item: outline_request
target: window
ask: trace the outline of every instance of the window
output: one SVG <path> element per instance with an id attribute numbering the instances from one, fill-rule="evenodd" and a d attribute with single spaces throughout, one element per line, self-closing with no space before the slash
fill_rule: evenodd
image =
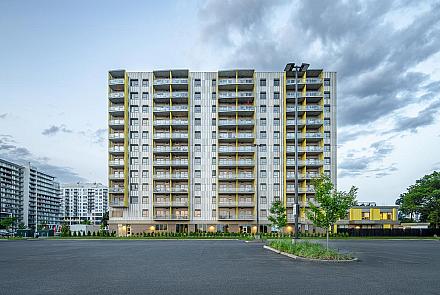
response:
<path id="1" fill-rule="evenodd" d="M 199 105 L 195 105 L 195 113 L 201 113 L 201 106 Z"/>
<path id="2" fill-rule="evenodd" d="M 142 87 L 148 87 L 149 81 L 148 79 L 142 79 Z"/>
<path id="3" fill-rule="evenodd" d="M 266 196 L 262 196 L 261 198 L 260 196 L 260 204 L 267 204 L 267 200 Z"/>
<path id="4" fill-rule="evenodd" d="M 196 87 L 200 87 L 201 85 L 201 80 L 199 79 L 195 79 L 194 82 L 194 86 Z"/>
<path id="5" fill-rule="evenodd" d="M 197 139 L 201 139 L 201 131 L 195 131 L 195 135 L 194 138 Z"/>
<path id="6" fill-rule="evenodd" d="M 214 195 L 212 198 L 212 204 L 216 204 L 216 198 Z"/>
<path id="7" fill-rule="evenodd" d="M 212 183 L 212 191 L 216 191 L 216 184 L 214 183 Z"/>
<path id="8" fill-rule="evenodd" d="M 139 83 L 138 79 L 131 79 L 130 82 L 130 86 L 135 87 L 137 87 L 139 85 L 138 81 Z"/>
<path id="9" fill-rule="evenodd" d="M 264 183 L 263 182 L 260 186 L 260 190 L 262 191 L 266 191 L 267 189 L 267 185 Z"/>
<path id="10" fill-rule="evenodd" d="M 216 98 L 216 92 L 212 92 L 212 100 L 215 100 Z"/>
<path id="11" fill-rule="evenodd" d="M 265 100 L 266 98 L 266 92 L 260 92 L 260 100 Z"/>
<path id="12" fill-rule="evenodd" d="M 329 106 L 325 106 L 324 108 L 324 112 L 329 113 L 330 111 L 330 107 Z"/>
<path id="13" fill-rule="evenodd" d="M 130 125 L 133 126 L 138 126 L 139 124 L 138 123 L 138 119 L 131 119 L 130 121 Z"/>
<path id="14" fill-rule="evenodd" d="M 212 126 L 216 126 L 216 118 L 212 118 Z"/>
<path id="15" fill-rule="evenodd" d="M 326 152 L 330 152 L 331 148 L 330 149 L 330 145 L 324 145 L 324 151 Z"/>
<path id="16" fill-rule="evenodd" d="M 279 191 L 280 189 L 280 185 L 277 183 L 275 183 L 273 187 L 274 192 L 275 191 Z"/>
<path id="17" fill-rule="evenodd" d="M 280 93 L 278 92 L 274 92 L 274 100 L 276 100 L 280 99 Z"/>
<path id="18" fill-rule="evenodd" d="M 201 98 L 201 93 L 199 92 L 195 92 L 194 97 L 195 100 L 200 100 Z"/>
<path id="19" fill-rule="evenodd" d="M 138 197 L 136 196 L 131 196 L 130 199 L 130 203 L 133 204 L 138 204 Z"/>
<path id="20" fill-rule="evenodd" d="M 330 79 L 324 79 L 324 86 L 330 86 Z"/>
<path id="21" fill-rule="evenodd" d="M 201 204 L 201 198 L 198 196 L 197 196 L 194 198 L 195 202 L 193 203 L 197 204 Z"/>
<path id="22" fill-rule="evenodd" d="M 147 209 L 143 209 L 142 212 L 142 217 L 149 217 L 149 210 Z"/>
<path id="23" fill-rule="evenodd" d="M 279 139 L 280 137 L 280 132 L 279 131 L 275 131 L 273 134 L 273 138 L 275 139 Z"/>
<path id="24" fill-rule="evenodd" d="M 274 86 L 280 86 L 280 79 L 274 79 Z"/>
<path id="25" fill-rule="evenodd" d="M 139 174 L 137 170 L 133 170 L 135 171 L 131 171 L 130 175 L 132 176 L 130 177 L 138 177 Z M 132 184 L 132 186 L 136 186 L 137 188 L 137 184 Z"/>
<path id="26" fill-rule="evenodd" d="M 132 93 L 130 94 L 130 98 L 134 100 L 138 99 L 138 93 L 136 92 L 137 93 Z"/>
<path id="27" fill-rule="evenodd" d="M 267 177 L 267 173 L 266 170 L 261 170 L 260 173 L 260 177 L 262 178 L 266 178 Z"/>
<path id="28" fill-rule="evenodd" d="M 266 139 L 267 137 L 266 131 L 260 131 L 260 139 Z"/>
<path id="29" fill-rule="evenodd" d="M 260 160 L 260 164 L 263 165 L 267 165 L 267 159 L 265 157 L 261 157 Z"/>
<path id="30" fill-rule="evenodd" d="M 216 87 L 216 79 L 212 79 L 212 87 Z"/>
<path id="31" fill-rule="evenodd" d="M 329 126 L 330 124 L 330 119 L 324 119 L 324 124 L 325 126 Z"/>
<path id="32" fill-rule="evenodd" d="M 263 209 L 261 210 L 260 211 L 260 217 L 267 217 L 267 210 Z"/>
<path id="33" fill-rule="evenodd" d="M 195 165 L 201 165 L 201 158 L 199 157 L 195 157 L 194 161 Z"/>
<path id="34" fill-rule="evenodd" d="M 260 121 L 260 126 L 266 126 L 266 119 L 265 118 L 261 118 Z"/>
<path id="35" fill-rule="evenodd" d="M 368 212 L 362 212 L 362 220 L 369 220 L 370 218 L 370 213 Z"/>
<path id="36" fill-rule="evenodd" d="M 279 170 L 275 170 L 274 173 L 274 178 L 279 178 L 280 174 L 280 171 Z"/>
<path id="37" fill-rule="evenodd" d="M 142 108 L 142 113 L 148 113 L 148 106 L 147 105 L 143 105 Z"/>
<path id="38" fill-rule="evenodd" d="M 330 158 L 324 158 L 324 164 L 326 165 L 330 165 Z"/>
<path id="39" fill-rule="evenodd" d="M 280 119 L 278 118 L 274 118 L 274 126 L 279 126 L 280 124 Z"/>
<path id="40" fill-rule="evenodd" d="M 274 152 L 280 152 L 280 145 L 279 144 L 275 144 L 273 147 Z"/>
<path id="41" fill-rule="evenodd" d="M 212 176 L 215 177 L 216 175 L 216 170 L 212 170 Z"/>
<path id="42" fill-rule="evenodd" d="M 197 178 L 200 178 L 201 176 L 201 170 L 195 170 L 195 175 L 193 175 Z"/>
<path id="43" fill-rule="evenodd" d="M 139 137 L 138 136 L 138 132 L 130 132 L 130 138 L 133 139 L 138 139 Z"/>
<path id="44" fill-rule="evenodd" d="M 266 113 L 266 106 L 265 105 L 261 105 L 260 108 L 260 112 L 262 113 Z"/>
<path id="45" fill-rule="evenodd" d="M 266 152 L 267 150 L 267 146 L 265 145 L 260 145 L 260 151 L 262 152 Z"/>
<path id="46" fill-rule="evenodd" d="M 212 139 L 216 139 L 216 131 L 212 131 Z"/>
<path id="47" fill-rule="evenodd" d="M 195 118 L 195 126 L 201 126 L 201 119 L 199 118 Z"/>
<path id="48" fill-rule="evenodd" d="M 330 132 L 324 132 L 324 138 L 330 138 Z"/>
<path id="49" fill-rule="evenodd" d="M 280 107 L 278 106 L 274 106 L 274 113 L 279 113 L 280 111 Z"/>
<path id="50" fill-rule="evenodd" d="M 280 158 L 278 157 L 274 157 L 274 165 L 280 165 Z"/>
<path id="51" fill-rule="evenodd" d="M 148 131 L 143 131 L 142 134 L 142 139 L 148 139 Z"/>
<path id="52" fill-rule="evenodd" d="M 212 112 L 215 113 L 216 113 L 216 105 L 212 105 Z"/>
<path id="53" fill-rule="evenodd" d="M 142 100 L 148 100 L 148 92 L 143 92 L 142 95 Z"/>
<path id="54" fill-rule="evenodd" d="M 324 92 L 324 98 L 326 99 L 330 99 L 330 93 L 328 92 Z"/>
<path id="55" fill-rule="evenodd" d="M 212 212 L 212 217 L 215 218 L 216 218 L 217 214 L 216 216 L 216 209 L 213 209 Z M 122 217 L 122 216 L 121 215 L 121 217 Z"/>
<path id="56" fill-rule="evenodd" d="M 195 152 L 201 152 L 201 145 L 200 144 L 196 144 L 195 147 L 194 151 L 195 149 Z"/>
<path id="57" fill-rule="evenodd" d="M 130 145 L 130 151 L 133 152 L 138 152 L 139 150 L 139 146 L 137 145 Z"/>
<path id="58" fill-rule="evenodd" d="M 148 120 L 149 119 L 146 118 L 142 119 L 142 126 L 148 126 Z"/>
<path id="59" fill-rule="evenodd" d="M 216 144 L 212 144 L 212 152 L 216 152 Z"/>
<path id="60" fill-rule="evenodd" d="M 158 231 L 162 230 L 165 231 L 167 230 L 167 224 L 156 224 L 155 226 L 155 230 Z"/>
<path id="61" fill-rule="evenodd" d="M 133 165 L 138 165 L 138 158 L 131 158 L 130 160 L 130 164 Z"/>
<path id="62" fill-rule="evenodd" d="M 201 191 L 201 184 L 200 183 L 196 183 L 194 186 L 195 191 Z"/>
<path id="63" fill-rule="evenodd" d="M 142 196 L 142 204 L 148 204 L 149 202 L 149 197 L 148 196 L 144 196 L 143 198 Z"/>
<path id="64" fill-rule="evenodd" d="M 144 152 L 148 152 L 149 150 L 149 145 L 144 145 L 146 144 L 142 145 L 142 151 Z"/>
<path id="65" fill-rule="evenodd" d="M 130 112 L 133 113 L 138 113 L 139 111 L 139 107 L 137 106 L 131 106 L 130 108 Z"/>
<path id="66" fill-rule="evenodd" d="M 262 87 L 266 86 L 266 79 L 260 79 L 260 86 Z"/>

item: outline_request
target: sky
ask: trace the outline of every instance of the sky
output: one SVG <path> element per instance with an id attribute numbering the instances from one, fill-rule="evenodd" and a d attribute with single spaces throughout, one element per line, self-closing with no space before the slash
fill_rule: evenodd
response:
<path id="1" fill-rule="evenodd" d="M 252 0 L 166 1 L 19 1 L 5 0 L 0 3 L 0 157 L 21 163 L 28 162 L 55 175 L 62 182 L 85 181 L 107 183 L 107 71 L 113 69 L 142 70 L 187 68 L 193 71 L 244 68 L 253 68 L 259 71 L 281 71 L 287 62 L 309 62 L 312 67 L 338 72 L 338 189 L 347 190 L 353 185 L 359 188 L 358 201 L 374 201 L 381 205 L 391 204 L 416 180 L 440 168 L 440 1 L 256 1 Z"/>

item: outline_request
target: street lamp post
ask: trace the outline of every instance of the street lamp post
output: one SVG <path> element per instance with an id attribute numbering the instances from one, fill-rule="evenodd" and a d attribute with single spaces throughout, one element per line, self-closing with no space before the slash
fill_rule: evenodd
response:
<path id="1" fill-rule="evenodd" d="M 291 72 L 294 68 L 295 72 L 295 93 L 294 97 L 295 101 L 295 129 L 294 133 L 295 137 L 294 143 L 295 147 L 295 154 L 294 158 L 295 162 L 295 180 L 294 184 L 295 188 L 295 196 L 294 200 L 295 202 L 294 206 L 294 210 L 295 218 L 294 216 L 295 228 L 295 236 L 294 240 L 296 241 L 298 238 L 299 226 L 298 222 L 299 208 L 299 204 L 298 181 L 298 71 L 302 72 L 307 70 L 310 65 L 306 63 L 302 63 L 300 67 L 294 64 L 296 63 L 288 63 L 285 68 L 285 72 Z"/>
<path id="2" fill-rule="evenodd" d="M 259 144 L 255 144 L 256 152 L 256 187 L 257 185 L 256 194 L 256 224 L 257 228 L 256 229 L 256 239 L 258 239 L 260 238 L 259 234 L 260 230 L 259 225 Z"/>

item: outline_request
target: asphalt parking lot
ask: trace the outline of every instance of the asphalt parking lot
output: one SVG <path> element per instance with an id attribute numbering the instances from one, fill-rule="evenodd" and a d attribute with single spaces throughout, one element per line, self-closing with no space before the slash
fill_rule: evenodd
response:
<path id="1" fill-rule="evenodd" d="M 415 294 L 440 294 L 440 241 L 424 240 L 347 240 L 331 241 L 332 246 L 353 253 L 361 261 L 348 263 L 334 263 L 297 261 L 263 249 L 262 244 L 239 241 L 143 240 L 32 240 L 26 241 L 0 241 L 0 294 L 210 294 Z"/>

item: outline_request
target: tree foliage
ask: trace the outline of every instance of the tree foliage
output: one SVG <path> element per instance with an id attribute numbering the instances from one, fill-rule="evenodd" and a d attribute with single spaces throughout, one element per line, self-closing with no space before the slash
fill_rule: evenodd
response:
<path id="1" fill-rule="evenodd" d="M 270 211 L 270 214 L 268 218 L 272 226 L 276 227 L 279 231 L 287 225 L 287 220 L 286 209 L 280 201 L 276 201 L 274 202 L 273 202 L 271 207 L 269 211 Z"/>
<path id="2" fill-rule="evenodd" d="M 408 187 L 406 192 L 400 195 L 400 196 L 396 201 L 396 205 L 399 205 L 400 212 L 399 217 L 402 221 L 412 221 L 429 222 L 433 228 L 438 228 L 440 225 L 440 172 L 434 171 L 431 175 L 425 175 L 422 179 L 417 180 L 415 184 Z"/>
<path id="3" fill-rule="evenodd" d="M 351 206 L 355 205 L 356 201 L 357 188 L 353 186 L 348 193 L 343 191 L 336 191 L 329 177 L 324 175 L 312 181 L 315 189 L 315 199 L 317 203 L 309 202 L 308 204 L 310 209 L 307 212 L 307 217 L 315 226 L 320 227 L 326 230 L 327 238 L 327 248 L 328 246 L 328 232 L 330 227 L 336 223 L 339 219 L 343 219 L 346 215 L 348 210 Z"/>
<path id="4" fill-rule="evenodd" d="M 0 228 L 5 229 L 7 229 L 11 227 L 15 222 L 16 221 L 16 217 L 7 217 L 0 220 Z"/>

